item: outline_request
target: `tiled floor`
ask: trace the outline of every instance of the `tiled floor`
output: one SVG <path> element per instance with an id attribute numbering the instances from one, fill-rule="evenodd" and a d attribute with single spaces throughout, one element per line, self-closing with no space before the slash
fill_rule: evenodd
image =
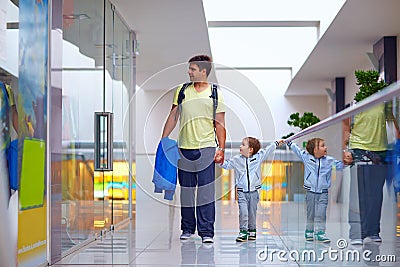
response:
<path id="1" fill-rule="evenodd" d="M 65 258 L 54 266 L 325 266 L 364 266 L 368 265 L 377 266 L 398 266 L 398 263 L 387 263 L 367 262 L 362 259 L 362 253 L 369 249 L 373 255 L 397 255 L 397 261 L 400 261 L 396 241 L 395 232 L 387 228 L 392 227 L 383 220 L 382 233 L 384 240 L 382 244 L 370 243 L 363 246 L 352 246 L 347 243 L 346 234 L 348 232 L 347 223 L 344 223 L 340 204 L 332 204 L 328 212 L 328 222 L 327 231 L 332 240 L 331 244 L 324 244 L 304 241 L 303 235 L 304 227 L 304 209 L 303 204 L 286 202 L 270 202 L 260 203 L 259 210 L 257 240 L 243 243 L 235 243 L 235 238 L 238 233 L 238 213 L 237 204 L 232 201 L 217 201 L 217 217 L 215 227 L 215 243 L 210 245 L 202 244 L 201 239 L 197 236 L 185 242 L 179 240 L 180 233 L 179 226 L 180 216 L 179 209 L 175 208 L 171 209 L 169 222 L 164 227 L 153 229 L 155 238 L 145 247 L 135 245 L 139 242 L 137 233 L 142 230 L 131 223 L 87 247 Z M 361 259 L 357 260 L 353 255 L 361 255 Z M 342 250 L 337 247 L 343 246 Z M 312 259 L 315 254 L 316 260 Z"/>

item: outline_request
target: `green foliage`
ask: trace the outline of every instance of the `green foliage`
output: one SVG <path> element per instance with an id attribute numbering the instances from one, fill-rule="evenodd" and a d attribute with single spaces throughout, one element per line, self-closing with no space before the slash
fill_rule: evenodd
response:
<path id="1" fill-rule="evenodd" d="M 287 120 L 288 125 L 298 127 L 302 130 L 307 128 L 312 125 L 317 123 L 321 120 L 311 112 L 305 112 L 302 117 L 298 112 L 291 114 L 288 121 Z M 294 133 L 290 133 L 282 137 L 282 139 L 286 139 L 293 135 L 294 135 Z"/>
<path id="2" fill-rule="evenodd" d="M 355 76 L 357 81 L 356 84 L 360 86 L 358 91 L 355 95 L 354 100 L 358 102 L 381 90 L 388 85 L 388 84 L 381 80 L 379 78 L 380 75 L 378 71 L 374 70 L 356 70 L 355 72 Z"/>
<path id="3" fill-rule="evenodd" d="M 295 113 L 291 114 L 287 123 L 292 126 L 298 127 L 302 130 L 303 130 L 314 124 L 318 123 L 321 120 L 311 112 L 305 112 L 301 118 L 298 112 Z"/>

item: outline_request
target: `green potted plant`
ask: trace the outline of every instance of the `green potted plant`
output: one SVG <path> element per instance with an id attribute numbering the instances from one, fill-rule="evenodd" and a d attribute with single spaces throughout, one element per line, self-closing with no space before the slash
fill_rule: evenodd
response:
<path id="1" fill-rule="evenodd" d="M 288 125 L 289 125 L 300 128 L 302 130 L 307 128 L 319 122 L 321 120 L 311 112 L 305 112 L 302 116 L 297 112 L 292 114 L 291 114 L 288 121 L 287 120 Z M 283 138 L 281 139 L 286 139 L 291 136 L 295 134 L 293 132 L 281 137 Z"/>
<path id="2" fill-rule="evenodd" d="M 357 81 L 356 84 L 360 86 L 358 91 L 355 95 L 354 99 L 357 103 L 358 102 L 364 99 L 381 90 L 388 85 L 388 84 L 381 79 L 380 80 L 380 75 L 378 71 L 374 70 L 356 70 L 355 72 L 355 76 Z"/>

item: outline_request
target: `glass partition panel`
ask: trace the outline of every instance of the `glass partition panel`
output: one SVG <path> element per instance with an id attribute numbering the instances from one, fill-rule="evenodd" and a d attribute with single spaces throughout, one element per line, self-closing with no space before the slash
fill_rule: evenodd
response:
<path id="1" fill-rule="evenodd" d="M 388 258 L 396 256 L 396 233 L 399 224 L 398 213 L 398 162 L 400 147 L 397 125 L 399 112 L 397 100 L 388 99 L 368 106 L 351 114 L 345 114 L 357 108 L 358 103 L 325 122 L 320 123 L 320 127 L 288 139 L 292 140 L 280 149 L 276 150 L 270 173 L 271 177 L 267 175 L 261 191 L 261 202 L 262 212 L 270 211 L 267 218 L 276 225 L 281 225 L 281 229 L 274 229 L 294 257 L 299 263 L 321 261 L 330 265 L 340 261 L 343 265 L 360 264 L 367 264 L 383 256 Z M 337 251 L 334 257 L 326 253 L 329 249 Z M 276 168 L 283 171 L 277 173 Z"/>
<path id="2" fill-rule="evenodd" d="M 107 208 L 103 206 L 104 192 L 104 172 L 94 172 L 94 113 L 104 111 L 103 78 L 104 72 L 103 49 L 103 27 L 104 23 L 103 0 L 75 1 L 67 0 L 63 2 L 62 85 L 62 168 L 61 172 L 62 180 L 61 184 L 62 190 L 62 252 L 93 237 L 103 229 L 107 223 L 106 216 Z"/>
<path id="3" fill-rule="evenodd" d="M 392 99 L 393 95 L 400 95 L 399 87 L 387 87 L 386 93 L 395 92 L 385 96 L 385 90 L 375 96 L 378 100 L 362 107 L 363 102 L 353 105 L 340 113 L 285 140 L 286 142 L 275 150 L 274 157 L 269 158 L 263 163 L 261 171 L 262 181 L 258 214 L 261 225 L 257 226 L 262 234 L 257 239 L 257 245 L 264 244 L 258 251 L 257 258 L 262 261 L 281 262 L 275 247 L 285 247 L 285 254 L 280 254 L 281 259 L 302 264 L 313 262 L 324 262 L 330 266 L 367 265 L 380 259 L 393 263 L 396 259 L 396 246 L 400 224 L 399 213 L 400 170 L 399 166 L 400 152 L 399 109 L 398 98 Z M 221 175 L 222 200 L 236 200 L 237 196 L 234 187 L 235 183 L 233 171 L 223 171 Z M 228 156 L 238 155 L 240 143 L 232 142 L 226 152 Z M 263 142 L 264 148 L 270 142 Z"/>
<path id="4" fill-rule="evenodd" d="M 111 208 L 110 221 L 114 226 L 129 217 L 129 194 L 130 190 L 129 175 L 129 150 L 128 141 L 130 120 L 129 107 L 129 90 L 131 86 L 132 71 L 130 66 L 131 48 L 130 32 L 118 15 L 110 3 L 106 7 L 106 16 L 107 20 L 106 27 L 106 58 L 105 62 L 106 70 L 106 93 L 108 97 L 106 99 L 106 108 L 112 110 L 114 117 L 114 156 L 113 171 L 108 173 L 105 185 L 108 203 L 105 204 Z"/>

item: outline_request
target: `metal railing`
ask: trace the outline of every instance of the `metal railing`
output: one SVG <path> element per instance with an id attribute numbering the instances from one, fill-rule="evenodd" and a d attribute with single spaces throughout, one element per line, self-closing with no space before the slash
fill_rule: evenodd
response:
<path id="1" fill-rule="evenodd" d="M 340 122 L 347 118 L 348 118 L 377 104 L 382 103 L 385 101 L 391 100 L 395 97 L 400 95 L 400 82 L 396 82 L 388 86 L 384 89 L 359 102 L 345 109 L 340 112 L 329 117 L 301 131 L 286 139 L 286 141 L 291 141 L 306 135 L 323 129 Z"/>

